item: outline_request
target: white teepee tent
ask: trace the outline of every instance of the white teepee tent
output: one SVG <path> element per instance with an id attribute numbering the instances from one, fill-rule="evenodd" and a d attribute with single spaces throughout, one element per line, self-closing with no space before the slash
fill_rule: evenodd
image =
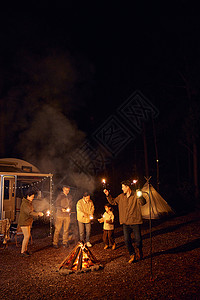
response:
<path id="1" fill-rule="evenodd" d="M 173 214 L 174 214 L 173 210 L 157 191 L 154 189 L 152 185 L 147 182 L 146 182 L 143 187 L 142 189 L 143 197 L 145 198 L 146 202 L 146 204 L 145 205 L 141 207 L 142 217 L 145 219 L 157 219 L 164 215 Z M 150 209 L 151 206 L 151 211 Z"/>

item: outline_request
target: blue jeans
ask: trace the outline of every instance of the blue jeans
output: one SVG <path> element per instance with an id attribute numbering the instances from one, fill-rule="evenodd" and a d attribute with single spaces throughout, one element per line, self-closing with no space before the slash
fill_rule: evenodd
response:
<path id="1" fill-rule="evenodd" d="M 125 242 L 125 244 L 128 250 L 130 255 L 135 254 L 135 250 L 132 244 L 132 240 L 131 235 L 132 231 L 134 234 L 134 241 L 137 248 L 142 249 L 142 240 L 140 226 L 139 224 L 131 225 L 129 225 L 123 224 L 123 230 Z"/>
<path id="2" fill-rule="evenodd" d="M 91 225 L 91 223 L 83 223 L 78 221 L 79 233 L 80 241 L 84 241 L 82 242 L 86 241 L 86 243 L 90 241 Z M 86 240 L 85 237 L 85 230 L 86 232 Z"/>

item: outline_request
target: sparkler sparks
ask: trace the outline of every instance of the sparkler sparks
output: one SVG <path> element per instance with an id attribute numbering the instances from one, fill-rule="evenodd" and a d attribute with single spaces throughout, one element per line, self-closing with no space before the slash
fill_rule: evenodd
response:
<path id="1" fill-rule="evenodd" d="M 106 179 L 104 178 L 103 177 L 102 182 L 103 189 L 106 189 L 107 185 L 106 183 Z"/>
<path id="2" fill-rule="evenodd" d="M 103 177 L 102 182 L 104 185 L 106 182 L 106 181 Z"/>
<path id="3" fill-rule="evenodd" d="M 51 213 L 49 209 L 48 211 L 47 209 L 46 216 L 49 217 Z"/>

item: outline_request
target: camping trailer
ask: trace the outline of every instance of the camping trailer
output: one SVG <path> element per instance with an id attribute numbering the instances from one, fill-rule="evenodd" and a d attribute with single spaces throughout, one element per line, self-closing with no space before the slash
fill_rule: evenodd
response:
<path id="1" fill-rule="evenodd" d="M 5 158 L 0 160 L 0 220 L 9 219 L 11 223 L 16 224 L 18 220 L 20 209 L 21 201 L 27 190 L 31 188 L 36 188 L 39 192 L 40 199 L 44 198 L 48 199 L 49 207 L 51 211 L 52 203 L 52 191 L 53 183 L 52 179 L 54 174 L 45 174 L 40 172 L 35 166 L 28 162 L 23 160 L 12 158 Z"/>

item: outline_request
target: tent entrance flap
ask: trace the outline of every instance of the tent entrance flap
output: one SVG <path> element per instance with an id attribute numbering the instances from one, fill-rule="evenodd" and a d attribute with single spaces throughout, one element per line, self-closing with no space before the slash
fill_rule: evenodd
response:
<path id="1" fill-rule="evenodd" d="M 146 203 L 145 205 L 141 207 L 141 211 L 143 219 L 150 219 L 150 215 L 151 215 L 151 219 L 157 219 L 164 215 L 173 214 L 174 214 L 174 212 L 170 206 L 168 204 L 162 197 L 153 187 L 152 185 L 147 183 L 146 182 L 144 186 L 143 185 L 142 192 L 144 199 L 145 197 Z M 151 204 L 150 202 L 151 200 Z M 151 207 L 151 211 L 150 209 Z"/>

